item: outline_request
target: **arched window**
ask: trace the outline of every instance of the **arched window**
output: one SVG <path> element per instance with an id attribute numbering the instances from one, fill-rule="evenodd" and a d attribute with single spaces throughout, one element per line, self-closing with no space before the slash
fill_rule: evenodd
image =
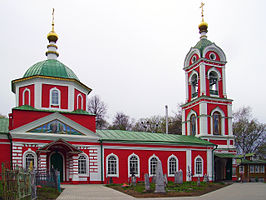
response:
<path id="1" fill-rule="evenodd" d="M 78 173 L 81 174 L 87 174 L 87 159 L 84 155 L 80 155 L 78 159 Z"/>
<path id="2" fill-rule="evenodd" d="M 83 98 L 81 94 L 80 93 L 77 97 L 77 109 L 83 109 Z"/>
<path id="3" fill-rule="evenodd" d="M 35 164 L 34 156 L 30 153 L 29 152 L 26 156 L 26 163 L 25 168 L 28 169 L 29 169 L 30 165 L 31 162 L 34 169 L 36 167 L 34 166 Z"/>
<path id="4" fill-rule="evenodd" d="M 203 161 L 201 157 L 199 156 L 195 158 L 195 175 L 198 176 L 202 176 L 203 174 Z"/>
<path id="5" fill-rule="evenodd" d="M 129 176 L 133 175 L 138 176 L 139 176 L 139 159 L 137 155 L 134 154 L 130 156 L 129 159 L 129 166 L 128 164 L 129 170 L 128 168 L 129 172 Z"/>
<path id="6" fill-rule="evenodd" d="M 194 114 L 192 114 L 190 118 L 190 127 L 191 135 L 194 136 L 196 135 L 196 115 Z"/>
<path id="7" fill-rule="evenodd" d="M 178 170 L 178 162 L 177 158 L 173 155 L 169 157 L 168 160 L 168 176 L 174 176 L 175 172 L 179 171 Z"/>
<path id="8" fill-rule="evenodd" d="M 50 105 L 55 106 L 59 106 L 60 104 L 60 90 L 59 90 L 56 88 L 52 88 L 50 91 Z"/>
<path id="9" fill-rule="evenodd" d="M 198 79 L 197 74 L 193 74 L 191 78 L 191 92 L 192 98 L 199 96 L 198 95 Z"/>
<path id="10" fill-rule="evenodd" d="M 213 123 L 213 134 L 216 135 L 221 135 L 221 115 L 220 113 L 216 111 L 217 112 L 214 112 L 212 117 Z"/>
<path id="11" fill-rule="evenodd" d="M 211 71 L 209 74 L 209 88 L 210 94 L 214 95 L 218 95 L 218 76 L 216 72 L 215 71 Z"/>
<path id="12" fill-rule="evenodd" d="M 156 157 L 152 157 L 149 162 L 149 166 L 150 170 L 149 169 L 150 176 L 152 176 L 156 175 L 156 171 L 158 160 Z"/>
<path id="13" fill-rule="evenodd" d="M 107 176 L 118 176 L 118 160 L 117 156 L 116 156 L 113 154 L 112 154 L 108 156 L 107 159 Z"/>

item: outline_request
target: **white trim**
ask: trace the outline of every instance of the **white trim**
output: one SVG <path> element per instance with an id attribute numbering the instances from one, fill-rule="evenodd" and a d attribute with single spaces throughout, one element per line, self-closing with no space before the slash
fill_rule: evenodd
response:
<path id="1" fill-rule="evenodd" d="M 217 74 L 216 90 L 218 93 L 216 94 L 212 94 L 210 93 L 210 96 L 219 97 L 219 83 L 221 79 L 221 75 L 219 71 L 214 67 L 213 67 L 211 68 L 207 71 L 207 77 L 209 81 L 210 79 L 210 73 L 213 72 Z M 209 93 L 210 91 L 210 83 L 209 85 L 209 89 L 208 87 Z"/>
<path id="2" fill-rule="evenodd" d="M 209 149 L 207 151 L 207 174 L 209 178 L 210 181 L 212 181 L 212 170 L 213 172 L 212 166 L 213 160 L 212 151 L 213 150 Z"/>
<path id="3" fill-rule="evenodd" d="M 199 66 L 200 70 L 200 97 L 203 93 L 203 95 L 206 95 L 206 79 L 205 66 L 202 62 Z"/>
<path id="4" fill-rule="evenodd" d="M 60 106 L 57 108 L 61 108 L 61 92 L 58 88 L 54 87 L 49 90 L 50 98 L 49 107 L 53 109 L 57 109 L 56 108 L 51 106 Z M 52 93 L 53 91 L 57 91 L 58 93 L 58 104 L 53 104 L 52 99 Z"/>
<path id="5" fill-rule="evenodd" d="M 224 53 L 221 48 L 214 44 L 210 44 L 212 45 L 206 47 L 203 52 L 203 58 L 205 58 L 207 53 L 207 52 L 212 51 L 216 53 L 217 53 L 220 58 L 220 62 L 223 61 L 221 62 L 226 62 L 226 57 Z"/>
<path id="6" fill-rule="evenodd" d="M 106 177 L 119 177 L 119 160 L 118 156 L 112 153 L 110 154 L 106 157 Z M 116 158 L 116 174 L 108 174 L 108 161 L 109 157 L 110 157 L 113 156 Z"/>
<path id="7" fill-rule="evenodd" d="M 201 55 L 200 57 L 200 51 L 196 48 L 191 48 L 188 54 L 186 55 L 184 63 L 184 67 L 186 67 L 190 65 L 190 61 L 193 55 L 196 54 L 197 54 L 200 59 Z M 192 63 L 193 64 L 196 62 Z"/>
<path id="8" fill-rule="evenodd" d="M 187 148 L 183 147 L 185 148 L 176 148 L 180 145 L 176 145 L 171 148 L 167 148 L 161 147 L 162 146 L 156 148 L 148 147 L 138 147 L 134 146 L 134 147 L 116 146 L 111 146 L 107 145 L 109 146 L 104 146 L 104 149 L 118 149 L 135 150 L 143 150 L 160 151 L 175 151 L 180 152 L 178 151 L 182 152 L 187 151 Z M 191 150 L 202 151 L 206 151 L 206 149 L 204 148 L 205 149 L 190 148 Z M 184 146 L 194 146 L 192 145 L 181 145 Z M 109 144 L 107 143 L 105 142 L 105 144 Z M 203 147 L 201 146 L 199 145 L 199 147 Z M 205 147 L 207 146 L 203 146 Z"/>
<path id="9" fill-rule="evenodd" d="M 136 177 L 140 177 L 140 161 L 139 156 L 134 153 L 132 153 L 132 154 L 128 156 L 128 177 L 130 177 L 131 176 L 130 171 L 130 160 L 132 156 L 135 156 L 137 158 L 138 172 L 139 173 L 135 174 Z"/>
<path id="10" fill-rule="evenodd" d="M 208 135 L 208 124 L 207 109 L 207 103 L 205 102 L 203 102 L 199 104 L 199 113 L 200 111 L 199 120 L 200 128 L 199 132 L 199 136 Z"/>
<path id="11" fill-rule="evenodd" d="M 81 108 L 83 111 L 83 104 L 84 102 L 83 97 L 80 92 L 77 96 L 77 100 L 76 98 L 77 103 L 77 107 L 75 108 L 79 109 L 79 97 L 81 97 Z"/>
<path id="12" fill-rule="evenodd" d="M 219 112 L 221 115 L 221 136 L 224 136 L 225 134 L 225 115 L 223 111 L 218 107 L 216 107 L 216 108 L 212 110 L 211 114 L 210 118 L 211 116 L 210 122 L 211 120 L 211 134 L 214 135 L 213 132 L 213 113 L 215 112 Z"/>
<path id="13" fill-rule="evenodd" d="M 49 156 L 49 166 L 48 164 L 49 168 L 49 172 L 51 168 L 51 156 L 56 153 L 58 153 L 62 156 L 63 160 L 63 181 L 66 181 L 65 176 L 65 159 L 64 154 L 58 151 L 56 152 L 57 151 L 53 151 Z"/>
<path id="14" fill-rule="evenodd" d="M 190 119 L 193 114 L 194 114 L 196 118 L 196 132 L 195 136 L 199 135 L 198 134 L 198 118 L 197 113 L 193 110 L 191 110 L 187 116 L 187 135 L 191 135 L 190 130 L 190 122 L 191 124 Z"/>
<path id="15" fill-rule="evenodd" d="M 189 94 L 189 90 L 188 92 L 189 88 L 188 86 L 189 84 L 188 77 L 188 73 L 186 70 L 185 75 L 185 83 L 186 97 L 186 101 L 187 101 L 189 97 L 188 98 Z"/>
<path id="16" fill-rule="evenodd" d="M 186 174 L 185 172 L 186 176 L 186 181 L 191 181 L 191 177 L 189 177 L 189 172 L 192 172 L 193 168 L 192 170 L 192 164 L 191 149 L 187 149 L 186 152 Z"/>
<path id="17" fill-rule="evenodd" d="M 154 176 L 156 175 L 152 175 L 150 172 L 151 168 L 150 164 L 150 160 L 153 158 L 156 158 L 157 160 L 157 164 L 160 159 L 154 154 L 151 156 L 150 157 L 148 160 L 148 168 L 149 172 L 148 170 L 149 177 Z"/>
<path id="18" fill-rule="evenodd" d="M 174 177 L 174 174 L 170 174 L 170 167 L 169 163 L 171 158 L 174 158 L 176 161 L 176 171 L 180 170 L 178 169 L 179 167 L 179 162 L 178 158 L 174 155 L 173 154 L 169 156 L 167 162 L 167 167 L 168 177 Z"/>
<path id="19" fill-rule="evenodd" d="M 225 69 L 223 66 L 222 71 L 222 78 L 223 88 L 222 86 L 223 92 L 223 94 L 226 98 L 226 78 L 225 73 Z"/>
<path id="20" fill-rule="evenodd" d="M 85 156 L 86 160 L 86 173 L 85 174 L 81 174 L 77 173 L 81 176 L 89 176 L 89 169 L 90 171 L 89 166 L 89 160 L 90 162 L 88 155 L 87 154 L 83 152 L 84 153 L 80 153 L 78 156 L 78 162 L 80 157 L 81 156 Z M 78 167 L 79 169 L 79 166 Z"/>
<path id="21" fill-rule="evenodd" d="M 22 105 L 25 105 L 25 93 L 28 92 L 29 92 L 28 99 L 29 97 L 29 105 L 31 105 L 31 91 L 27 88 L 25 88 L 22 93 Z"/>
<path id="22" fill-rule="evenodd" d="M 191 100 L 196 98 L 199 97 L 199 75 L 197 71 L 195 70 L 193 70 L 190 75 L 189 78 L 189 85 L 191 85 L 190 89 L 191 89 Z M 193 87 L 191 80 L 192 82 L 192 78 L 195 74 L 196 75 L 197 83 L 197 92 L 195 91 L 196 92 L 192 93 Z M 194 93 L 198 93 L 197 94 L 197 96 L 193 97 L 192 96 Z"/>
<path id="23" fill-rule="evenodd" d="M 203 176 L 204 168 L 204 160 L 203 159 L 199 154 L 196 158 L 195 156 L 194 163 L 194 176 L 197 177 L 202 177 Z M 201 163 L 202 173 L 198 174 L 196 172 L 196 161 L 198 158 L 201 159 Z"/>
<path id="24" fill-rule="evenodd" d="M 34 158 L 34 169 L 37 169 L 37 156 L 35 152 L 30 149 L 32 148 L 28 148 L 28 150 L 23 153 L 23 167 L 25 170 L 26 166 L 26 157 L 28 154 L 32 154 Z"/>

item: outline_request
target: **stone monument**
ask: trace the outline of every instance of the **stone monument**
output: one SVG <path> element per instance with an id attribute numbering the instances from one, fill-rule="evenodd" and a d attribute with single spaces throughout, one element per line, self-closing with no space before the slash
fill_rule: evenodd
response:
<path id="1" fill-rule="evenodd" d="M 150 189 L 149 175 L 147 173 L 144 175 L 145 185 L 145 191 L 149 191 Z"/>
<path id="2" fill-rule="evenodd" d="M 155 193 L 164 193 L 166 192 L 165 189 L 164 179 L 162 165 L 160 160 L 158 160 L 156 170 L 156 176 L 155 189 Z"/>

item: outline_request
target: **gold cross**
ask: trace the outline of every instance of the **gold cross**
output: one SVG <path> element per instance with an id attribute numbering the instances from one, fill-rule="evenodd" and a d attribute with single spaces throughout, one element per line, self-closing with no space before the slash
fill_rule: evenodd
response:
<path id="1" fill-rule="evenodd" d="M 203 10 L 201 12 L 202 22 L 204 22 L 204 11 L 203 6 L 206 5 L 202 2 L 201 1 L 201 6 L 199 7 Z"/>
<path id="2" fill-rule="evenodd" d="M 54 9 L 53 7 L 52 16 L 52 31 L 54 31 Z"/>

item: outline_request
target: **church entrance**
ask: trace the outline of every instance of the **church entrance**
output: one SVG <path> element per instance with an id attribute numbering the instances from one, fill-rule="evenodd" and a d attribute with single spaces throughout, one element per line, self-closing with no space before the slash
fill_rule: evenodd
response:
<path id="1" fill-rule="evenodd" d="M 51 155 L 50 162 L 50 167 L 51 167 L 50 169 L 54 168 L 52 169 L 59 171 L 60 173 L 60 180 L 62 183 L 63 179 L 64 170 L 63 165 L 63 157 L 60 153 L 56 152 L 55 153 Z"/>

